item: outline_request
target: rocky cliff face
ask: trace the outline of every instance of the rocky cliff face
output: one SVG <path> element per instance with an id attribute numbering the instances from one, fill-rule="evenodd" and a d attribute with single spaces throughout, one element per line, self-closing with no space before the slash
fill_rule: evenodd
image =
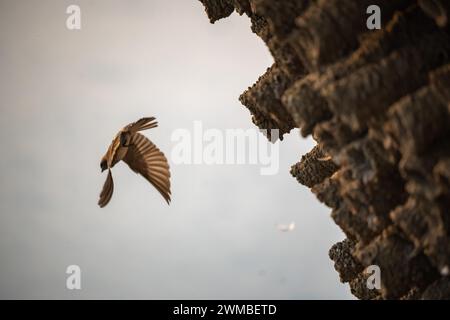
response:
<path id="1" fill-rule="evenodd" d="M 240 96 L 240 101 L 251 111 L 253 123 L 263 129 L 277 128 L 284 135 L 294 128 L 300 128 L 302 136 L 312 135 L 318 145 L 291 168 L 292 175 L 316 194 L 317 198 L 332 209 L 331 216 L 348 238 L 333 246 L 329 253 L 342 282 L 348 282 L 354 296 L 363 299 L 450 299 L 450 42 L 450 2 L 445 0 L 201 0 L 212 23 L 236 11 L 249 17 L 252 23 L 252 31 L 261 37 L 276 61 L 257 82 Z M 367 30 L 367 6 L 374 4 L 381 8 L 382 26 L 381 30 Z M 381 290 L 369 290 L 366 285 L 367 274 L 364 270 L 371 265 L 378 265 L 381 271 Z"/>

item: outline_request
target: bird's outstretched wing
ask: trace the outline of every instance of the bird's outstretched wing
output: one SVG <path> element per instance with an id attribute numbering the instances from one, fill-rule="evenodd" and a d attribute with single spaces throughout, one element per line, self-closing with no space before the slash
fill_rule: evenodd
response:
<path id="1" fill-rule="evenodd" d="M 102 208 L 108 204 L 112 196 L 114 188 L 113 178 L 112 177 L 111 170 L 108 170 L 108 175 L 103 187 L 102 192 L 101 190 L 100 197 L 98 203 L 98 205 Z"/>
<path id="2" fill-rule="evenodd" d="M 169 205 L 171 200 L 170 181 L 170 172 L 168 163 L 166 158 L 164 155 L 151 141 L 141 134 L 137 133 L 132 136 L 132 138 L 126 155 L 123 160 L 123 161 L 127 163 L 132 170 L 142 175 L 157 189 L 167 202 Z"/>
<path id="3" fill-rule="evenodd" d="M 127 131 L 133 134 L 139 131 L 145 130 L 157 127 L 159 125 L 154 117 L 146 117 L 139 119 L 139 120 L 128 125 L 123 129 L 123 131 Z"/>

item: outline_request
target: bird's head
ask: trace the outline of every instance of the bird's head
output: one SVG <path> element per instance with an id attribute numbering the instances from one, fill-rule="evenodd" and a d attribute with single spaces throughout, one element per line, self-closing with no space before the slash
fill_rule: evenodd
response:
<path id="1" fill-rule="evenodd" d="M 102 159 L 100 164 L 101 170 L 102 173 L 104 171 L 108 168 L 107 161 L 106 159 Z"/>

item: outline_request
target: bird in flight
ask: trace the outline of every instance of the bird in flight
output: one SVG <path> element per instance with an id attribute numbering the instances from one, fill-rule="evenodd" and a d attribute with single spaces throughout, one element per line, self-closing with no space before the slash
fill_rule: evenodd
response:
<path id="1" fill-rule="evenodd" d="M 102 208 L 108 204 L 113 194 L 114 186 L 111 169 L 117 163 L 122 160 L 136 173 L 140 174 L 156 188 L 169 205 L 171 200 L 170 181 L 170 172 L 168 162 L 164 154 L 147 138 L 139 132 L 145 130 L 157 127 L 157 123 L 154 117 L 146 117 L 128 125 L 121 129 L 114 138 L 106 153 L 102 158 L 100 164 L 102 172 L 108 169 L 108 174 L 99 198 L 98 205 Z"/>

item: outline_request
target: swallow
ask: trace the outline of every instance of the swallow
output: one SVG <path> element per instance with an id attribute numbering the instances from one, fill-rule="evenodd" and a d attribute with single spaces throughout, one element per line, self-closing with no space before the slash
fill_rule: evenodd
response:
<path id="1" fill-rule="evenodd" d="M 102 208 L 108 204 L 112 196 L 114 188 L 114 184 L 111 171 L 115 164 L 122 160 L 136 173 L 141 175 L 156 188 L 169 205 L 171 200 L 170 181 L 170 169 L 166 157 L 151 141 L 139 132 L 145 130 L 157 127 L 158 124 L 154 117 L 146 117 L 128 125 L 119 131 L 112 141 L 106 153 L 102 158 L 100 164 L 101 172 L 108 170 L 108 174 L 99 197 L 98 205 Z"/>

